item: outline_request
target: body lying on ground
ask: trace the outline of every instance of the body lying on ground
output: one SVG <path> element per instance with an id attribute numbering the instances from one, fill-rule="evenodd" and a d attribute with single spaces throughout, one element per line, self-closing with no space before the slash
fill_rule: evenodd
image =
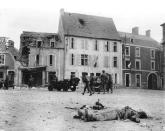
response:
<path id="1" fill-rule="evenodd" d="M 121 109 L 107 108 L 106 108 L 99 110 L 94 110 L 94 108 L 90 108 L 85 106 L 81 108 L 76 112 L 79 113 L 75 116 L 73 117 L 76 118 L 81 119 L 87 122 L 88 121 L 101 121 L 116 120 L 120 120 L 131 119 L 129 120 L 139 123 L 140 121 L 140 117 L 141 119 L 146 118 L 148 118 L 147 114 L 143 111 L 136 111 L 131 108 L 132 107 L 127 106 Z"/>

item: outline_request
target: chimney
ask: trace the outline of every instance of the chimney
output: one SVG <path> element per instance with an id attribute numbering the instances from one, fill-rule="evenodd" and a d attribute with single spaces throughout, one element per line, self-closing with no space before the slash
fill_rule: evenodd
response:
<path id="1" fill-rule="evenodd" d="M 150 37 L 151 31 L 152 30 L 146 30 L 146 36 L 149 37 Z"/>
<path id="2" fill-rule="evenodd" d="M 60 14 L 63 15 L 64 13 L 64 8 L 61 8 L 60 10 Z"/>
<path id="3" fill-rule="evenodd" d="M 163 23 L 162 25 L 161 23 L 162 29 L 163 33 L 162 31 L 163 35 L 163 42 L 165 42 L 165 23 Z"/>
<path id="4" fill-rule="evenodd" d="M 139 27 L 136 27 L 132 28 L 132 34 L 137 35 L 139 35 Z"/>

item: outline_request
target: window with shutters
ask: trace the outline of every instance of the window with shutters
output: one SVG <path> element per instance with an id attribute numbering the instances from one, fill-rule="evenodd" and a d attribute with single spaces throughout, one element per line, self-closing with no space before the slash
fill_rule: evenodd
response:
<path id="1" fill-rule="evenodd" d="M 75 58 L 74 54 L 71 54 L 71 65 L 74 65 L 75 63 Z"/>
<path id="2" fill-rule="evenodd" d="M 97 51 L 99 50 L 98 45 L 98 40 L 95 40 L 94 46 L 94 50 Z"/>
<path id="3" fill-rule="evenodd" d="M 86 39 L 82 39 L 81 42 L 81 46 L 83 50 L 88 50 L 88 40 Z"/>
<path id="4" fill-rule="evenodd" d="M 114 52 L 117 52 L 117 42 L 114 42 L 113 49 Z"/>
<path id="5" fill-rule="evenodd" d="M 70 45 L 71 49 L 74 49 L 74 38 L 71 38 L 71 47 Z"/>
<path id="6" fill-rule="evenodd" d="M 0 65 L 4 65 L 5 63 L 5 55 L 4 54 L 0 54 Z"/>
<path id="7" fill-rule="evenodd" d="M 109 66 L 109 61 L 108 56 L 104 56 L 104 67 L 108 68 Z"/>
<path id="8" fill-rule="evenodd" d="M 49 65 L 52 66 L 53 64 L 53 55 L 49 55 Z"/>
<path id="9" fill-rule="evenodd" d="M 117 57 L 113 57 L 113 66 L 116 67 L 117 67 Z"/>
<path id="10" fill-rule="evenodd" d="M 81 65 L 86 66 L 88 65 L 88 55 L 84 54 L 81 54 Z"/>
<path id="11" fill-rule="evenodd" d="M 108 41 L 106 42 L 105 43 L 105 51 L 107 51 L 107 53 L 110 49 L 109 45 L 110 47 L 110 45 Z"/>

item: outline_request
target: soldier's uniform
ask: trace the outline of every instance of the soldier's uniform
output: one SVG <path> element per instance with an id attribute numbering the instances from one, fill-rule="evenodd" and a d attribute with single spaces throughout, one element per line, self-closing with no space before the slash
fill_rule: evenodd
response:
<path id="1" fill-rule="evenodd" d="M 85 83 L 84 90 L 82 94 L 84 95 L 86 91 L 86 88 L 89 92 L 91 96 L 92 94 L 92 93 L 91 89 L 89 85 L 89 81 L 87 77 L 87 75 L 83 75 L 82 78 L 83 83 Z"/>

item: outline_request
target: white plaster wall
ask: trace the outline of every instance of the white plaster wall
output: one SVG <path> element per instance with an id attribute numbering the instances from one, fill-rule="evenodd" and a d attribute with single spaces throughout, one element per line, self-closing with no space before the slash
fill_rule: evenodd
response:
<path id="1" fill-rule="evenodd" d="M 122 45 L 120 42 L 116 41 L 112 41 L 108 40 L 110 43 L 110 50 L 109 52 L 105 52 L 104 49 L 104 43 L 108 41 L 106 40 L 97 40 L 99 44 L 99 51 L 95 51 L 94 48 L 94 46 L 96 39 L 84 38 L 78 37 L 74 37 L 75 47 L 75 49 L 70 49 L 71 37 L 65 37 L 66 53 L 65 68 L 65 78 L 70 78 L 71 71 L 72 72 L 76 72 L 76 76 L 81 78 L 82 72 L 87 72 L 89 76 L 90 73 L 101 73 L 103 69 L 104 70 L 108 73 L 111 73 L 114 78 L 114 74 L 117 73 L 118 75 L 118 83 L 121 84 L 122 84 Z M 92 56 L 95 55 L 99 57 L 98 60 L 99 66 L 97 67 L 93 67 L 92 65 L 86 66 L 82 66 L 77 63 L 78 56 L 81 54 L 87 54 Z M 88 41 L 88 50 L 82 49 L 81 42 L 83 39 Z M 107 68 L 104 67 L 104 56 L 109 56 L 109 62 L 110 66 Z M 75 55 L 76 59 L 75 65 L 71 65 L 71 61 L 70 54 L 72 54 L 73 53 Z M 113 67 L 113 57 L 116 56 L 118 60 L 118 67 L 116 68 Z M 117 52 L 113 52 L 113 42 L 117 42 Z"/>

